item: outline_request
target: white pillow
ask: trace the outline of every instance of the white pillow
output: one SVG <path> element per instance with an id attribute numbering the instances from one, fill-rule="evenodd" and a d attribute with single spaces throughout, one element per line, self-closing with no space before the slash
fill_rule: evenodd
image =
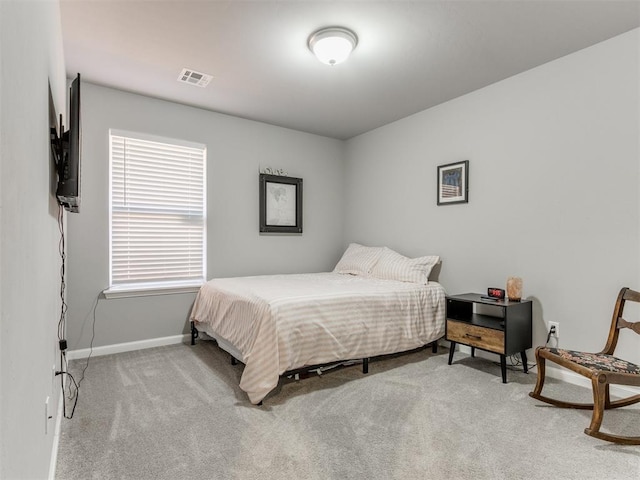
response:
<path id="1" fill-rule="evenodd" d="M 351 243 L 334 269 L 335 273 L 358 275 L 369 276 L 372 269 L 383 251 L 382 247 L 368 247 L 355 243 Z"/>
<path id="2" fill-rule="evenodd" d="M 385 247 L 380 257 L 374 266 L 371 275 L 377 278 L 424 284 L 428 284 L 428 279 L 432 269 L 440 260 L 440 256 L 425 256 L 412 259 L 406 257 L 390 249 Z"/>

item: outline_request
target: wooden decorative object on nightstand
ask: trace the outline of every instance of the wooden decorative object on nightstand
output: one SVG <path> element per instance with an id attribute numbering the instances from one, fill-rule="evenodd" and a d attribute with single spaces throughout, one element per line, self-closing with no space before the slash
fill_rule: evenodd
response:
<path id="1" fill-rule="evenodd" d="M 474 293 L 446 296 L 446 330 L 445 339 L 451 341 L 448 364 L 451 365 L 456 344 L 460 343 L 471 347 L 473 357 L 476 348 L 498 354 L 500 359 L 502 382 L 506 384 L 506 356 L 519 353 L 522 357 L 524 372 L 528 372 L 526 350 L 532 347 L 532 301 L 514 301 L 490 299 L 482 295 Z"/>

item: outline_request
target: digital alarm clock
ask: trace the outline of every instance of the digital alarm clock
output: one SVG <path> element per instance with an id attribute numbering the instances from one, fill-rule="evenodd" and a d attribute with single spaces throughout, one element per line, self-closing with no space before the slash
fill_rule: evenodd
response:
<path id="1" fill-rule="evenodd" d="M 505 297 L 505 291 L 504 289 L 496 288 L 488 288 L 487 291 L 487 295 L 492 298 L 500 299 L 504 299 Z"/>

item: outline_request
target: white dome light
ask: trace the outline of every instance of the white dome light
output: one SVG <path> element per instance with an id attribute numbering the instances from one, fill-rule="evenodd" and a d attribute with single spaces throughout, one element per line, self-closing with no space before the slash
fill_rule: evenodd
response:
<path id="1" fill-rule="evenodd" d="M 357 46 L 357 36 L 350 30 L 340 27 L 330 27 L 319 30 L 310 36 L 308 43 L 309 48 L 321 62 L 332 66 L 342 62 L 347 59 L 351 52 Z"/>

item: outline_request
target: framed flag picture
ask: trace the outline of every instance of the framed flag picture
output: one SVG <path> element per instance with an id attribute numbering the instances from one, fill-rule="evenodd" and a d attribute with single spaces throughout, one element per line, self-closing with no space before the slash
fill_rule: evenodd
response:
<path id="1" fill-rule="evenodd" d="M 462 203 L 468 203 L 468 190 L 469 168 L 469 160 L 437 166 L 438 181 L 437 188 L 437 205 L 442 205 Z"/>

